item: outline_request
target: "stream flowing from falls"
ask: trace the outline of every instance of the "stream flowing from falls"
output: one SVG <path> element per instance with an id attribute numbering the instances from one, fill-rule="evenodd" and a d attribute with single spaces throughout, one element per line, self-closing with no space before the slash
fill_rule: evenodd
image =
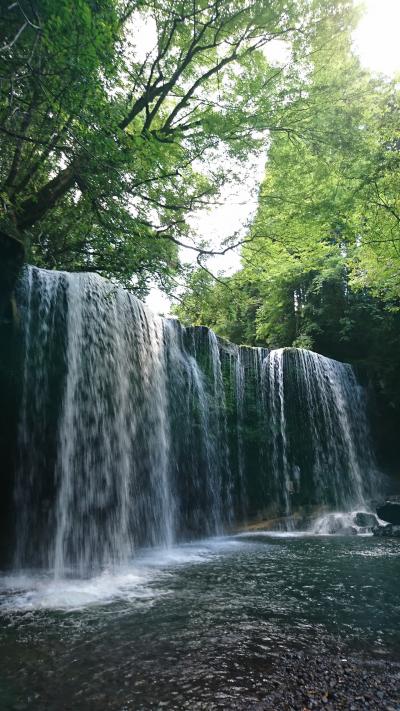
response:
<path id="1" fill-rule="evenodd" d="M 364 393 L 351 367 L 305 350 L 246 348 L 229 344 L 204 327 L 183 328 L 176 320 L 155 316 L 133 295 L 94 274 L 70 274 L 27 267 L 19 283 L 17 297 L 21 320 L 21 374 L 22 384 L 15 500 L 16 527 L 14 569 L 39 568 L 53 571 L 57 579 L 72 575 L 84 577 L 107 567 L 124 565 L 144 548 L 169 548 L 178 542 L 221 533 L 256 517 L 289 517 L 298 511 L 308 514 L 314 508 L 332 511 L 366 510 L 379 489 L 379 479 L 369 438 Z"/>

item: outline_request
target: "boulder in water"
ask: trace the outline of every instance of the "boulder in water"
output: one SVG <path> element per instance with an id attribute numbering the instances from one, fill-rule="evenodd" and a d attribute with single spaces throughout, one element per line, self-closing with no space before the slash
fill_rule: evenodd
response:
<path id="1" fill-rule="evenodd" d="M 382 505 L 377 508 L 377 514 L 380 519 L 396 526 L 400 526 L 400 500 L 394 501 L 388 500 Z"/>
<path id="2" fill-rule="evenodd" d="M 378 522 L 375 514 L 364 512 L 357 512 L 354 517 L 354 521 L 355 525 L 364 528 L 371 528 L 377 526 Z"/>
<path id="3" fill-rule="evenodd" d="M 379 537 L 396 537 L 400 538 L 400 525 L 389 524 L 382 526 L 375 526 L 372 530 L 373 535 Z"/>

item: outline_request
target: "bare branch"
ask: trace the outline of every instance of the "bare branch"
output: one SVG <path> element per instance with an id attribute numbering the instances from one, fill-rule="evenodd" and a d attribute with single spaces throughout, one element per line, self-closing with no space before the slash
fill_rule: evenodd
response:
<path id="1" fill-rule="evenodd" d="M 3 53 L 11 49 L 15 43 L 16 43 L 21 35 L 28 26 L 28 22 L 25 22 L 20 28 L 17 32 L 12 41 L 0 48 L 0 53 Z"/>
<path id="2" fill-rule="evenodd" d="M 203 270 L 210 276 L 212 277 L 212 279 L 221 284 L 226 288 L 231 291 L 233 291 L 230 286 L 228 282 L 228 281 L 222 279 L 216 276 L 202 263 L 200 253 L 197 257 L 196 261 L 199 267 Z"/>

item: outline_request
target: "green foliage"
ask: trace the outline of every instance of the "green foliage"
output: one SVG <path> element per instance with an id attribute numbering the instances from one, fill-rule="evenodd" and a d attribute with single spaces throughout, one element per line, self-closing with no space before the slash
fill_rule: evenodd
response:
<path id="1" fill-rule="evenodd" d="M 308 55 L 318 28 L 340 28 L 351 12 L 348 0 L 245 0 L 179 0 L 20 0 L 0 8 L 0 146 L 2 157 L 0 171 L 1 229 L 16 230 L 27 247 L 29 260 L 49 267 L 97 270 L 145 293 L 150 278 L 156 274 L 167 289 L 173 274 L 179 269 L 178 246 L 191 236 L 187 218 L 191 212 L 215 201 L 222 184 L 231 177 L 229 160 L 244 161 L 250 151 L 260 150 L 265 132 L 292 126 L 299 118 L 291 112 L 292 90 L 308 72 Z M 295 60 L 283 70 L 267 60 L 263 49 L 279 37 L 290 43 Z M 144 58 L 135 34 L 136 29 L 144 35 L 154 36 L 154 46 Z"/>
<path id="2" fill-rule="evenodd" d="M 351 51 L 350 32 L 348 27 L 325 43 L 323 31 L 314 40 L 319 49 L 315 52 L 306 77 L 292 85 L 289 108 L 286 117 L 293 129 L 272 132 L 263 182 L 259 194 L 258 210 L 242 250 L 242 267 L 239 272 L 216 283 L 198 273 L 192 275 L 176 314 L 188 321 L 202 322 L 235 341 L 272 347 L 295 346 L 313 349 L 325 355 L 366 366 L 383 394 L 385 402 L 400 407 L 399 357 L 400 349 L 400 193 L 399 87 L 396 83 L 374 77 L 363 69 Z"/>

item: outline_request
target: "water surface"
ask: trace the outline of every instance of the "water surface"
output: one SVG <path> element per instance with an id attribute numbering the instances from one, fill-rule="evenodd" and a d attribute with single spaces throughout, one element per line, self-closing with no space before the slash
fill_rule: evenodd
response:
<path id="1" fill-rule="evenodd" d="M 57 580 L 46 574 L 3 575 L 1 579 L 1 673 L 0 708 L 5 709 L 92 710 L 170 708 L 201 709 L 251 707 L 262 700 L 262 689 L 276 660 L 287 650 L 317 649 L 321 653 L 362 654 L 369 658 L 400 659 L 400 609 L 399 605 L 400 541 L 361 536 L 294 536 L 257 533 L 227 538 L 210 539 L 165 550 L 143 552 L 129 567 L 105 571 L 91 579 Z"/>

